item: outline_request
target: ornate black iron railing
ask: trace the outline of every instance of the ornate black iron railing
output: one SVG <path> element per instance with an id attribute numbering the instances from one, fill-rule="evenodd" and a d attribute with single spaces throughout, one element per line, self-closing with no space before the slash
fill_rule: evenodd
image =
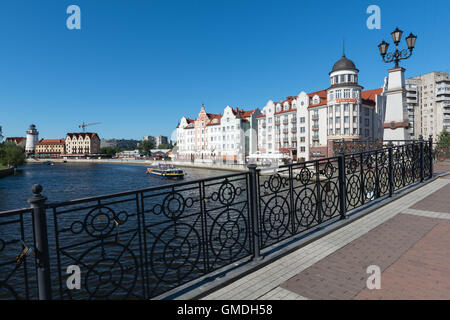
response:
<path id="1" fill-rule="evenodd" d="M 0 213 L 0 299 L 146 299 L 165 296 L 175 292 L 182 286 L 191 285 L 237 262 L 244 262 L 257 258 L 296 236 L 328 223 L 344 218 L 353 210 L 377 199 L 391 196 L 398 190 L 432 177 L 433 173 L 432 141 L 422 141 L 386 147 L 350 154 L 341 153 L 335 157 L 262 169 L 249 164 L 249 171 L 217 177 L 59 203 L 47 204 L 40 187 L 33 187 L 34 196 L 30 200 L 32 208 Z M 80 269 L 80 288 L 74 288 L 69 285 L 72 280 L 71 265 Z"/>

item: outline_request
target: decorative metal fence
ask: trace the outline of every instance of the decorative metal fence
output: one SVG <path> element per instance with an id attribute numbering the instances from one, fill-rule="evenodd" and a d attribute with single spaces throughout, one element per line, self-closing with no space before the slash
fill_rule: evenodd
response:
<path id="1" fill-rule="evenodd" d="M 342 153 L 335 157 L 287 165 L 269 169 L 259 169 L 254 165 L 249 165 L 249 171 L 205 179 L 59 203 L 46 203 L 46 198 L 41 195 L 42 187 L 34 186 L 30 209 L 0 212 L 0 299 L 149 299 L 173 292 L 183 285 L 188 285 L 239 261 L 251 261 L 291 238 L 313 228 L 344 218 L 353 210 L 379 198 L 391 196 L 398 190 L 433 177 L 432 141 L 421 142 L 392 146 L 351 154 Z M 70 266 L 79 266 L 81 283 L 79 289 L 68 288 Z"/>

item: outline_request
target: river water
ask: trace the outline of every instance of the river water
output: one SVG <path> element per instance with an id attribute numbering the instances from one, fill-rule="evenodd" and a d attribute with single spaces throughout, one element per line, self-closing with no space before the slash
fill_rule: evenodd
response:
<path id="1" fill-rule="evenodd" d="M 46 196 L 51 203 L 107 194 L 156 186 L 173 183 L 173 180 L 167 180 L 151 176 L 146 174 L 146 166 L 142 165 L 123 164 L 59 163 L 52 166 L 45 164 L 28 164 L 20 168 L 14 176 L 6 177 L 0 180 L 0 211 L 28 207 L 27 199 L 32 196 L 31 187 L 35 184 L 40 184 L 44 188 L 42 194 Z M 185 181 L 223 175 L 230 172 L 218 170 L 186 168 Z"/>

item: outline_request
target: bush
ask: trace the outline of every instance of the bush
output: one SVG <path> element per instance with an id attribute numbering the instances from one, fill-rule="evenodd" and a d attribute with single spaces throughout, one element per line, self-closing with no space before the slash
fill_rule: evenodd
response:
<path id="1" fill-rule="evenodd" d="M 25 154 L 23 148 L 20 147 L 13 143 L 4 143 L 0 145 L 0 163 L 1 165 L 9 167 L 9 166 L 18 167 L 24 164 L 25 160 Z"/>

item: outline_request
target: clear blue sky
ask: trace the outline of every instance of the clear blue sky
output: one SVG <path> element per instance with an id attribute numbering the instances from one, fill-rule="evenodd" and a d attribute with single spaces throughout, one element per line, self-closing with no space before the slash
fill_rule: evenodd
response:
<path id="1" fill-rule="evenodd" d="M 342 38 L 345 38 L 347 57 L 355 62 L 360 71 L 360 83 L 367 89 L 380 87 L 389 66 L 381 61 L 377 46 L 382 39 L 391 42 L 390 33 L 396 26 L 418 35 L 415 54 L 402 65 L 407 68 L 406 77 L 433 71 L 450 71 L 450 37 L 449 26 L 450 2 L 446 0 L 371 1 L 357 0 L 336 1 L 190 0 L 177 1 L 111 0 L 1 0 L 0 5 L 0 123 L 6 136 L 22 136 L 29 125 L 35 122 L 42 138 L 63 138 L 67 132 L 74 132 L 82 121 L 103 123 L 91 128 L 106 138 L 140 138 L 144 135 L 170 135 L 182 115 L 196 117 L 203 102 L 210 113 L 220 113 L 226 105 L 248 108 L 263 107 L 269 99 L 276 100 L 305 91 L 325 89 L 328 84 L 328 73 L 342 51 Z M 67 30 L 66 25 L 66 9 L 71 3 L 81 7 L 82 30 Z M 381 7 L 381 30 L 368 30 L 366 9 L 372 3 Z"/>

